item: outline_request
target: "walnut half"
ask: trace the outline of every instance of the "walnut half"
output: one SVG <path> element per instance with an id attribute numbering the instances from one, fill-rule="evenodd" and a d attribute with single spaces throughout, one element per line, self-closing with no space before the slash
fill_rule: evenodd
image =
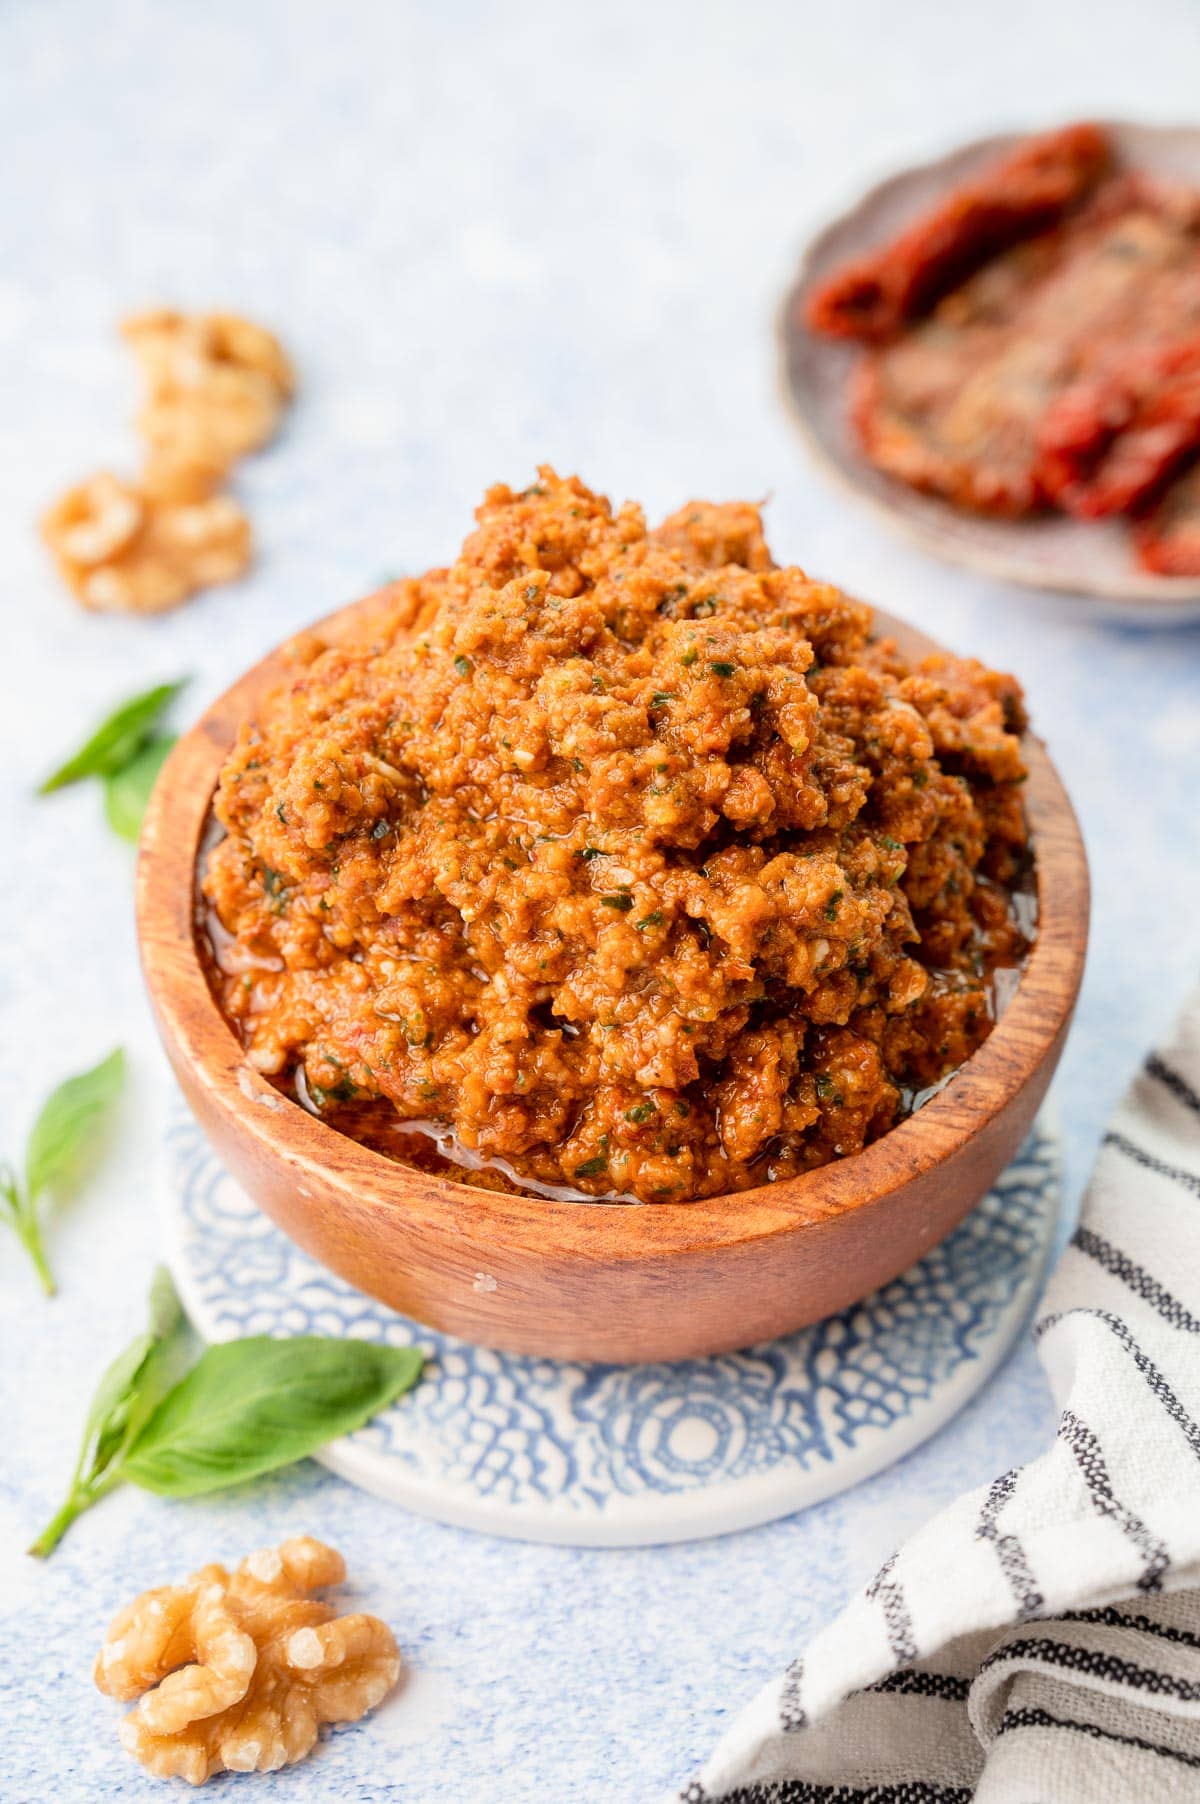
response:
<path id="1" fill-rule="evenodd" d="M 365 1614 L 338 1617 L 333 1607 L 309 1594 L 345 1579 L 345 1563 L 335 1550 L 308 1536 L 248 1555 L 232 1573 L 218 1564 L 201 1568 L 183 1584 L 146 1591 L 115 1617 L 95 1667 L 96 1685 L 110 1697 L 141 1700 L 120 1726 L 121 1743 L 158 1777 L 180 1777 L 197 1786 L 221 1771 L 271 1771 L 300 1760 L 312 1750 L 322 1723 L 356 1721 L 379 1703 L 396 1684 L 402 1666 L 394 1637 L 383 1621 Z"/>
<path id="2" fill-rule="evenodd" d="M 68 491 L 43 518 L 42 533 L 73 593 L 86 607 L 100 611 L 157 612 L 176 606 L 199 588 L 235 579 L 245 571 L 251 559 L 251 534 L 247 517 L 228 494 L 212 493 L 217 475 L 210 466 L 172 462 L 162 457 L 150 461 L 141 484 L 125 482 L 104 472 Z"/>
<path id="3" fill-rule="evenodd" d="M 147 383 L 147 399 L 138 418 L 139 431 L 153 445 L 187 458 L 225 466 L 266 444 L 275 433 L 295 383 L 290 363 L 279 341 L 263 327 L 231 313 L 187 314 L 171 308 L 157 308 L 127 317 L 120 329 L 139 360 Z"/>

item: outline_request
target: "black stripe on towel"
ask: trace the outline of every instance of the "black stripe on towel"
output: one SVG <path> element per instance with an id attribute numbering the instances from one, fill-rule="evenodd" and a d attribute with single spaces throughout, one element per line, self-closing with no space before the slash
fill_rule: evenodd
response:
<path id="1" fill-rule="evenodd" d="M 1136 1664 L 1104 1651 L 1038 1637 L 1031 1637 L 1006 1644 L 984 1658 L 980 1666 L 980 1672 L 1005 1664 L 1028 1663 L 1067 1672 L 1084 1674 L 1127 1689 L 1158 1697 L 1172 1697 L 1184 1702 L 1200 1702 L 1200 1683 L 1178 1679 L 1174 1675 Z"/>
<path id="2" fill-rule="evenodd" d="M 966 1702 L 970 1688 L 970 1680 L 946 1674 L 914 1670 L 910 1668 L 894 1672 L 864 1690 L 869 1693 L 896 1693 L 904 1695 L 958 1702 Z"/>
<path id="3" fill-rule="evenodd" d="M 1073 1236 L 1072 1243 L 1076 1248 L 1123 1282 L 1172 1326 L 1190 1333 L 1200 1333 L 1200 1321 L 1152 1275 L 1105 1239 L 1090 1229 L 1079 1227 Z"/>
<path id="4" fill-rule="evenodd" d="M 1200 1096 L 1182 1076 L 1171 1067 L 1159 1056 L 1155 1054 L 1146 1059 L 1144 1067 L 1148 1075 L 1163 1084 L 1181 1103 L 1200 1116 Z"/>
<path id="5" fill-rule="evenodd" d="M 945 1786 L 922 1780 L 910 1780 L 863 1786 L 827 1785 L 799 1779 L 786 1779 L 760 1782 L 721 1795 L 721 1804 L 971 1804 L 973 1791 L 971 1787 Z M 697 1782 L 693 1782 L 679 1794 L 679 1804 L 715 1804 L 715 1799 Z"/>
<path id="6" fill-rule="evenodd" d="M 807 1727 L 808 1717 L 801 1700 L 804 1672 L 803 1657 L 798 1657 L 789 1664 L 785 1672 L 779 1703 L 780 1727 L 786 1733 L 796 1733 Z"/>
<path id="7" fill-rule="evenodd" d="M 902 1585 L 891 1578 L 896 1556 L 892 1554 L 866 1588 L 866 1596 L 880 1603 L 888 1642 L 896 1666 L 909 1666 L 918 1656 L 911 1618 Z"/>
<path id="8" fill-rule="evenodd" d="M 1077 1732 L 1097 1739 L 1122 1745 L 1181 1762 L 1187 1766 L 1200 1768 L 1200 1757 L 1192 1754 L 1138 1737 L 1119 1733 L 1090 1722 L 1081 1722 L 1055 1717 L 1043 1709 L 1028 1707 L 1005 1712 L 997 1731 L 998 1735 L 1026 1728 L 1046 1727 Z"/>
<path id="9" fill-rule="evenodd" d="M 1137 1582 L 1139 1591 L 1155 1591 L 1161 1589 L 1163 1575 L 1170 1563 L 1170 1556 L 1165 1543 L 1150 1530 L 1142 1519 L 1116 1497 L 1101 1446 L 1095 1433 L 1070 1410 L 1063 1410 L 1057 1436 L 1071 1449 L 1098 1515 L 1114 1520 L 1143 1557 L 1143 1570 Z"/>
<path id="10" fill-rule="evenodd" d="M 1200 1636 L 1166 1623 L 1157 1622 L 1140 1614 L 1125 1613 L 1110 1605 L 1087 1610 L 1065 1611 L 1056 1620 L 1086 1623 L 1131 1630 L 1152 1635 L 1180 1645 L 1200 1649 Z"/>
<path id="11" fill-rule="evenodd" d="M 1105 1134 L 1103 1144 L 1121 1152 L 1142 1167 L 1177 1183 L 1194 1194 L 1200 1196 L 1200 1175 L 1185 1168 L 1169 1164 L 1115 1130 Z"/>
<path id="12" fill-rule="evenodd" d="M 1036 1324 L 1033 1334 L 1036 1340 L 1067 1319 L 1080 1316 L 1093 1318 L 1101 1322 L 1112 1332 L 1134 1361 L 1152 1393 L 1183 1432 L 1194 1454 L 1200 1459 L 1200 1426 L 1189 1416 L 1163 1375 L 1141 1348 L 1123 1320 L 1107 1311 L 1081 1306 L 1069 1310 L 1048 1315 Z"/>
<path id="13" fill-rule="evenodd" d="M 1017 1605 L 1019 1619 L 1026 1620 L 1036 1617 L 1044 1606 L 1044 1597 L 1038 1587 L 1022 1545 L 1016 1536 L 999 1530 L 997 1518 L 1014 1494 L 1019 1474 L 1019 1470 L 1010 1470 L 997 1477 L 990 1487 L 982 1507 L 975 1533 L 976 1539 L 987 1541 L 992 1545 L 1002 1572 L 1012 1592 Z"/>

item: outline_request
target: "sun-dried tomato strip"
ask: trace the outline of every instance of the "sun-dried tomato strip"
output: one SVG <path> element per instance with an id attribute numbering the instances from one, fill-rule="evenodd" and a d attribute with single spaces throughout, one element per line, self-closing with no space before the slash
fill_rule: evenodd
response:
<path id="1" fill-rule="evenodd" d="M 1155 573 L 1170 576 L 1200 576 L 1200 461 L 1172 484 L 1152 511 L 1136 523 L 1134 530 L 1135 550 L 1143 567 Z"/>
<path id="2" fill-rule="evenodd" d="M 1108 367 L 1069 386 L 1052 404 L 1039 425 L 1036 470 L 1041 487 L 1055 505 L 1081 518 L 1099 518 L 1129 511 L 1159 488 L 1200 444 L 1200 339 L 1200 334 L 1174 345 L 1146 347 L 1112 359 Z"/>
<path id="3" fill-rule="evenodd" d="M 959 187 L 882 250 L 843 268 L 810 295 L 804 309 L 808 327 L 825 335 L 884 343 L 910 320 L 922 314 L 990 258 L 1024 238 L 1053 226 L 1090 191 L 1109 165 L 1109 143 L 1101 127 L 1084 122 L 1025 141 L 1020 148 Z"/>

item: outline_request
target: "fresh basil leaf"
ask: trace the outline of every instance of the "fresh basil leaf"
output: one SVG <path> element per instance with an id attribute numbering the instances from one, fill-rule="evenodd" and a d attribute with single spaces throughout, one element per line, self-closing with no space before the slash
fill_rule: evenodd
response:
<path id="1" fill-rule="evenodd" d="M 64 1503 L 28 1551 L 38 1557 L 47 1557 L 71 1523 L 121 1479 L 121 1456 L 152 1413 L 173 1379 L 175 1333 L 184 1319 L 169 1275 L 159 1266 L 150 1287 L 149 1324 L 109 1365 L 96 1388 L 86 1419 L 76 1465 Z"/>
<path id="2" fill-rule="evenodd" d="M 0 1220 L 12 1230 L 28 1254 L 46 1295 L 54 1296 L 56 1288 L 43 1243 L 40 1224 L 35 1206 L 22 1191 L 13 1168 L 5 1161 L 0 1164 Z"/>
<path id="3" fill-rule="evenodd" d="M 166 1341 L 183 1322 L 183 1312 L 174 1284 L 166 1267 L 159 1265 L 155 1270 L 148 1295 L 149 1333 L 157 1340 Z"/>
<path id="4" fill-rule="evenodd" d="M 129 761 L 105 777 L 105 812 L 108 823 L 118 835 L 136 844 L 139 837 L 142 821 L 149 798 L 162 765 L 175 742 L 175 736 L 170 734 L 156 734 L 145 741 Z"/>
<path id="5" fill-rule="evenodd" d="M 362 1425 L 417 1381 L 424 1358 L 415 1348 L 394 1348 L 359 1340 L 253 1337 L 211 1346 L 188 1375 L 166 1395 L 133 1442 L 121 1465 L 122 1476 L 149 1490 L 174 1497 L 193 1496 L 235 1485 L 311 1454 L 331 1440 Z"/>
<path id="6" fill-rule="evenodd" d="M 159 685 L 122 703 L 95 731 L 73 755 L 39 785 L 37 794 L 44 795 L 89 776 L 106 776 L 128 764 L 152 732 L 167 707 L 184 686 L 187 678 Z"/>
<path id="7" fill-rule="evenodd" d="M 163 1339 L 153 1341 L 136 1375 L 136 1383 L 126 1406 L 115 1412 L 108 1428 L 96 1444 L 96 1468 L 103 1473 L 115 1466 L 119 1469 L 122 1455 L 133 1443 L 160 1402 L 181 1375 L 187 1356 L 180 1348 L 185 1336 L 172 1334 Z"/>
<path id="8" fill-rule="evenodd" d="M 147 1329 L 136 1337 L 112 1362 L 100 1379 L 86 1421 L 84 1435 L 84 1450 L 121 1416 L 127 1419 L 128 1407 L 155 1350 L 170 1339 L 182 1322 L 182 1311 L 169 1273 L 161 1266 L 156 1269 L 149 1292 L 149 1320 Z"/>
<path id="9" fill-rule="evenodd" d="M 81 1466 L 87 1463 L 87 1452 L 98 1449 L 105 1436 L 124 1426 L 137 1382 L 149 1355 L 157 1344 L 156 1338 L 152 1333 L 143 1331 L 112 1361 L 101 1377 L 86 1419 L 82 1445 Z"/>
<path id="10" fill-rule="evenodd" d="M 21 1200 L 16 1175 L 11 1165 L 5 1160 L 0 1162 L 0 1210 L 8 1221 L 13 1225 L 20 1218 Z"/>
<path id="11" fill-rule="evenodd" d="M 44 1190 L 63 1183 L 74 1173 L 86 1149 L 86 1143 L 119 1092 L 125 1076 L 125 1059 L 120 1047 L 93 1068 L 63 1081 L 44 1103 L 31 1131 L 26 1152 L 26 1199 L 30 1207 Z"/>
<path id="12" fill-rule="evenodd" d="M 122 1445 L 131 1442 L 167 1390 L 171 1377 L 170 1344 L 184 1318 L 170 1275 L 160 1266 L 155 1273 L 149 1296 L 149 1326 L 111 1364 L 100 1380 L 86 1421 L 81 1454 L 81 1469 L 90 1454 L 92 1475 L 104 1471 Z"/>

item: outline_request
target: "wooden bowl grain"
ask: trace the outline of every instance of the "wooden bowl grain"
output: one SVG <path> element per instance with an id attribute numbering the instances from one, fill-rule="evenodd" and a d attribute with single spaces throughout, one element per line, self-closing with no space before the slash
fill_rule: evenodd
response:
<path id="1" fill-rule="evenodd" d="M 210 990 L 195 934 L 195 873 L 219 768 L 244 721 L 283 674 L 278 651 L 248 672 L 180 739 L 164 767 L 147 811 L 140 851 L 136 905 L 144 973 L 164 1046 L 190 1107 L 230 1171 L 257 1203 L 307 1252 L 355 1286 L 419 1321 L 487 1346 L 559 1358 L 628 1362 L 712 1354 L 766 1341 L 844 1308 L 906 1269 L 960 1222 L 1019 1150 L 1061 1053 L 1083 971 L 1089 907 L 1087 860 L 1071 804 L 1042 745 L 1029 736 L 1027 806 L 1037 864 L 1039 934 L 1015 995 L 992 1034 L 941 1093 L 865 1151 L 796 1179 L 705 1202 L 641 1206 L 561 1203 L 479 1190 L 391 1162 L 337 1132 L 282 1096 L 247 1063 Z M 926 637 L 878 612 L 877 623 L 912 654 L 935 649 Z M 377 600 L 370 598 L 321 622 L 317 632 L 334 639 Z"/>

